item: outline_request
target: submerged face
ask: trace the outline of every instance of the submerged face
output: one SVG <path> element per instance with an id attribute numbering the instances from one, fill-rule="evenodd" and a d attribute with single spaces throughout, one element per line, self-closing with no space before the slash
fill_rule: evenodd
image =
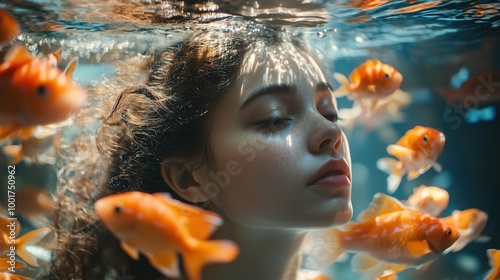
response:
<path id="1" fill-rule="evenodd" d="M 271 47 L 257 46 L 245 56 L 241 72 L 233 88 L 218 104 L 211 122 L 209 144 L 215 166 L 208 164 L 194 175 L 201 182 L 203 192 L 217 208 L 235 222 L 253 226 L 280 228 L 311 228 L 344 224 L 352 218 L 350 156 L 347 140 L 337 122 L 337 109 L 335 97 L 317 63 L 308 55 L 290 43 Z"/>

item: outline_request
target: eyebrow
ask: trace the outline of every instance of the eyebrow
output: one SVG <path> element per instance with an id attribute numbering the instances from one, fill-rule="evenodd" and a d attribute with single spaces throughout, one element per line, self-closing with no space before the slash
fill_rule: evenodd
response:
<path id="1" fill-rule="evenodd" d="M 266 95 L 285 94 L 289 95 L 288 94 L 292 95 L 296 94 L 296 87 L 291 85 L 283 84 L 274 84 L 276 85 L 271 85 L 261 88 L 256 91 L 252 92 L 248 98 L 244 101 L 240 108 L 240 110 L 256 99 L 262 96 Z"/>
<path id="2" fill-rule="evenodd" d="M 284 94 L 291 95 L 295 95 L 297 91 L 295 85 L 279 84 L 274 84 L 276 85 L 271 85 L 261 88 L 256 91 L 252 92 L 248 98 L 244 101 L 240 108 L 240 110 L 256 99 L 262 96 L 267 95 Z M 327 90 L 333 91 L 331 86 L 325 82 L 320 82 L 316 88 L 316 92 Z"/>

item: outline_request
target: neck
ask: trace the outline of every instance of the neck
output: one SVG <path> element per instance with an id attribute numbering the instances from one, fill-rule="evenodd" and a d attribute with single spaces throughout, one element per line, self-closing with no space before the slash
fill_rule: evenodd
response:
<path id="1" fill-rule="evenodd" d="M 212 279 L 223 280 L 229 279 L 252 280 L 256 279 L 263 280 L 287 280 L 296 279 L 296 274 L 300 263 L 299 250 L 306 232 L 300 231 L 251 227 L 234 222 L 229 219 L 225 219 L 225 223 L 214 233 L 212 239 L 226 239 L 231 240 L 238 244 L 240 251 L 237 259 L 230 263 L 210 265 L 203 270 L 203 279 L 212 280 Z"/>

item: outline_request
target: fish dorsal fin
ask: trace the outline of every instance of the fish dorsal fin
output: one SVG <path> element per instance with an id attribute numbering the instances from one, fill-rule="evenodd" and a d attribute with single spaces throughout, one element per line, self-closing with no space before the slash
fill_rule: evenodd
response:
<path id="1" fill-rule="evenodd" d="M 400 201 L 388 195 L 381 193 L 376 193 L 373 199 L 368 208 L 360 213 L 357 218 L 357 221 L 361 222 L 373 219 L 378 216 L 384 214 L 393 212 L 400 211 L 407 209 Z"/>
<path id="2" fill-rule="evenodd" d="M 381 63 L 381 61 L 377 59 L 370 59 L 366 61 L 366 66 L 369 67 L 375 67 L 376 65 L 380 65 Z"/>
<path id="3" fill-rule="evenodd" d="M 406 245 L 407 248 L 409 253 L 416 256 L 422 256 L 432 252 L 428 245 L 429 244 L 425 241 L 408 241 Z"/>
<path id="4" fill-rule="evenodd" d="M 170 197 L 170 195 L 165 193 L 155 193 L 154 196 L 158 198 L 167 206 L 174 211 L 175 215 L 181 220 L 188 230 L 190 235 L 198 239 L 208 239 L 213 232 L 218 226 L 222 225 L 223 221 L 217 214 L 179 201 Z"/>
<path id="5" fill-rule="evenodd" d="M 18 46 L 13 46 L 6 54 L 4 58 L 4 62 L 6 63 L 10 63 L 10 65 L 20 65 L 24 64 L 33 60 L 34 58 L 29 51 L 25 48 L 21 46 L 17 45 Z"/>
<path id="6" fill-rule="evenodd" d="M 132 259 L 137 260 L 139 259 L 139 253 L 137 249 L 128 243 L 124 241 L 120 243 L 122 248 Z"/>
<path id="7" fill-rule="evenodd" d="M 71 79 L 72 78 L 78 64 L 78 58 L 75 58 L 71 60 L 63 71 L 66 76 L 67 77 Z"/>
<path id="8" fill-rule="evenodd" d="M 62 48 L 59 48 L 59 49 L 55 51 L 52 53 L 51 54 L 56 60 L 58 62 L 60 60 L 62 52 Z"/>

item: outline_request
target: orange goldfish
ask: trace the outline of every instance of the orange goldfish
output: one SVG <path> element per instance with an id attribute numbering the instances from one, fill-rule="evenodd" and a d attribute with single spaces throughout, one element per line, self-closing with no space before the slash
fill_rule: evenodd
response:
<path id="1" fill-rule="evenodd" d="M 35 132 L 34 131 L 30 137 L 19 137 L 19 145 L 7 145 L 2 148 L 7 157 L 10 158 L 9 164 L 13 165 L 17 164 L 26 158 L 34 160 L 38 164 L 42 162 L 50 164 L 54 164 L 55 158 L 45 155 L 45 152 L 53 147 L 57 132 L 57 125 L 46 125 L 42 126 L 37 126 Z"/>
<path id="2" fill-rule="evenodd" d="M 336 97 L 340 97 L 348 94 L 351 99 L 356 100 L 361 107 L 363 111 L 371 112 L 375 109 L 379 99 L 389 96 L 399 89 L 403 80 L 403 75 L 391 66 L 383 63 L 378 60 L 372 59 L 367 61 L 352 71 L 349 77 L 350 79 L 339 73 L 334 73 L 334 77 L 341 85 L 335 92 Z M 368 106 L 363 103 L 363 100 L 371 101 L 371 104 Z"/>
<path id="3" fill-rule="evenodd" d="M 352 259 L 351 264 L 356 271 L 364 271 L 376 266 L 380 262 L 386 264 L 384 270 L 386 274 L 398 272 L 410 266 L 419 266 L 435 259 L 440 255 L 458 239 L 460 235 L 459 231 L 453 226 L 430 215 L 414 210 L 406 208 L 401 202 L 390 196 L 381 193 L 377 193 L 368 208 L 359 214 L 356 222 L 350 222 L 344 226 L 325 229 L 314 233 L 317 244 L 313 247 L 311 258 L 322 264 L 330 265 L 345 251 L 358 252 Z"/>
<path id="4" fill-rule="evenodd" d="M 487 213 L 478 209 L 474 208 L 470 208 L 462 211 L 454 210 L 451 215 L 440 219 L 454 226 L 460 231 L 460 237 L 453 245 L 448 248 L 445 252 L 449 252 L 451 251 L 455 252 L 460 250 L 472 241 L 475 240 L 487 239 L 487 237 L 479 237 L 482 231 L 486 225 L 488 218 Z"/>
<path id="5" fill-rule="evenodd" d="M 439 89 L 446 97 L 449 103 L 457 103 L 461 105 L 465 108 L 475 107 L 479 105 L 495 103 L 500 101 L 500 71 L 496 70 L 486 70 L 475 76 L 472 76 L 461 85 L 457 90 L 443 89 Z"/>
<path id="6" fill-rule="evenodd" d="M 355 124 L 362 125 L 368 132 L 384 124 L 389 124 L 395 122 L 402 122 L 405 118 L 399 109 L 406 107 L 411 101 L 411 97 L 409 93 L 401 90 L 397 90 L 389 96 L 382 98 L 378 101 L 377 110 L 369 114 L 363 112 L 361 106 L 356 105 L 351 108 L 345 108 L 339 109 L 339 116 L 343 117 L 339 122 L 344 131 L 351 131 Z"/>
<path id="7" fill-rule="evenodd" d="M 443 189 L 434 186 L 430 186 L 420 185 L 408 199 L 404 203 L 422 212 L 427 213 L 435 217 L 439 216 L 446 208 L 449 202 L 449 195 L 447 191 Z"/>
<path id="8" fill-rule="evenodd" d="M 13 40 L 17 35 L 19 35 L 21 30 L 19 24 L 15 18 L 8 12 L 4 9 L 0 9 L 0 45 L 6 44 Z"/>
<path id="9" fill-rule="evenodd" d="M 408 180 L 412 180 L 429 170 L 432 165 L 437 172 L 441 172 L 441 165 L 437 163 L 437 159 L 441 154 L 443 150 L 445 142 L 445 138 L 444 134 L 433 128 L 420 126 L 416 126 L 412 129 L 408 130 L 404 136 L 395 144 L 392 144 L 387 147 L 387 152 L 400 160 L 398 161 L 392 158 L 382 158 L 377 161 L 377 167 L 381 170 L 391 175 L 387 178 L 388 186 L 388 192 L 393 193 L 397 190 L 403 176 L 407 173 Z"/>
<path id="10" fill-rule="evenodd" d="M 6 272 L 0 272 L 0 280 L 29 280 L 33 278 L 28 278 L 20 275 L 16 275 Z"/>
<path id="11" fill-rule="evenodd" d="M 16 213 L 22 216 L 30 222 L 33 226 L 37 227 L 41 227 L 46 226 L 51 223 L 49 218 L 48 218 L 56 206 L 55 202 L 49 193 L 45 188 L 30 185 L 26 185 L 19 189 L 16 193 L 17 200 L 16 201 Z"/>
<path id="12" fill-rule="evenodd" d="M 10 259 L 7 257 L 1 257 L 0 260 L 0 272 L 6 271 L 11 266 L 9 263 Z M 15 269 L 28 268 L 28 266 L 23 262 L 19 260 L 16 260 L 15 263 Z"/>
<path id="13" fill-rule="evenodd" d="M 483 280 L 496 280 L 500 279 L 500 250 L 496 249 L 488 249 L 487 252 L 488 257 L 491 268 L 487 273 Z"/>
<path id="14" fill-rule="evenodd" d="M 44 126 L 38 126 L 33 135 L 25 137 L 20 137 L 19 145 L 7 145 L 2 148 L 7 157 L 10 158 L 9 164 L 14 165 L 26 158 L 34 160 L 34 162 L 38 164 L 42 162 L 50 164 L 55 164 L 55 158 L 44 154 L 53 147 L 57 132 L 58 125 L 46 125 Z"/>
<path id="15" fill-rule="evenodd" d="M 182 253 L 186 271 L 190 279 L 199 280 L 202 267 L 208 263 L 223 263 L 233 261 L 238 254 L 238 248 L 233 242 L 224 240 L 220 241 L 212 241 L 206 240 L 216 228 L 222 223 L 222 219 L 215 213 L 177 201 L 160 193 L 152 194 L 137 192 L 127 192 L 102 198 L 95 202 L 95 211 L 107 227 L 121 242 L 122 247 L 133 259 L 138 259 L 140 253 L 144 254 L 149 260 L 151 265 L 168 277 L 179 277 L 180 273 L 177 261 L 177 253 Z"/>
<path id="16" fill-rule="evenodd" d="M 26 248 L 40 242 L 44 238 L 51 232 L 51 228 L 40 228 L 35 230 L 31 231 L 16 239 L 15 240 L 16 254 L 29 264 L 36 267 L 38 266 L 38 262 L 36 257 L 32 254 L 26 250 Z M 9 252 L 10 248 L 14 244 L 10 244 L 9 241 L 11 235 L 9 230 L 13 229 L 14 225 L 13 223 L 0 231 L 0 254 L 4 255 Z M 14 230 L 18 230 L 17 228 Z"/>
<path id="17" fill-rule="evenodd" d="M 0 85 L 3 89 L 2 94 L 2 101 L 0 105 L 0 140 L 5 138 L 17 131 L 23 130 L 25 135 L 30 136 L 35 131 L 33 127 L 40 125 L 53 124 L 67 119 L 71 111 L 84 105 L 86 98 L 85 90 L 73 82 L 68 76 L 57 68 L 50 65 L 46 59 L 35 59 L 23 46 L 13 46 L 5 56 L 5 61 L 0 66 Z"/>

